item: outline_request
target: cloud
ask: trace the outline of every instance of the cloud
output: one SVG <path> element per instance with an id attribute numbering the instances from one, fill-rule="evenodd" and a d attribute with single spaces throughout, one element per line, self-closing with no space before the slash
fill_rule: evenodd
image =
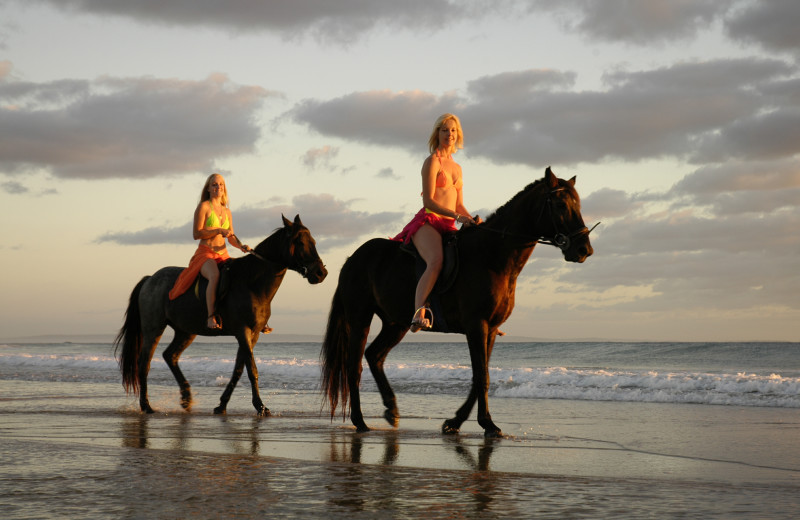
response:
<path id="1" fill-rule="evenodd" d="M 447 94 L 440 96 L 420 91 L 409 91 L 393 92 L 389 90 L 352 93 L 326 102 L 308 99 L 300 102 L 291 110 L 285 114 L 284 118 L 299 124 L 304 124 L 321 134 L 355 141 L 365 144 L 385 146 L 396 146 L 418 149 L 421 142 L 425 143 L 436 118 L 443 113 L 452 112 L 461 105 L 461 101 L 453 95 Z"/>
<path id="2" fill-rule="evenodd" d="M 605 76 L 606 90 L 576 92 L 563 90 L 575 81 L 572 72 L 530 70 L 486 76 L 468 82 L 464 94 L 451 91 L 441 95 L 419 91 L 394 92 L 387 90 L 359 92 L 328 100 L 305 100 L 297 104 L 285 117 L 323 135 L 368 144 L 418 150 L 431 122 L 443 112 L 458 113 L 465 128 L 465 147 L 470 156 L 482 156 L 498 164 L 523 164 L 539 168 L 551 164 L 572 164 L 617 159 L 632 161 L 666 157 L 693 158 L 695 162 L 719 161 L 723 154 L 734 153 L 746 142 L 747 152 L 767 159 L 794 155 L 797 129 L 795 111 L 786 111 L 784 107 L 797 105 L 796 95 L 789 94 L 798 68 L 776 59 L 747 58 L 682 63 L 645 71 L 616 71 Z"/>
<path id="3" fill-rule="evenodd" d="M 309 149 L 301 158 L 302 163 L 309 168 L 315 169 L 319 166 L 330 168 L 331 161 L 336 158 L 339 152 L 339 148 L 326 145 L 320 148 Z"/>
<path id="4" fill-rule="evenodd" d="M 538 13 L 545 11 L 553 12 L 567 30 L 581 33 L 591 40 L 640 44 L 683 39 L 695 36 L 701 30 L 706 29 L 713 20 L 723 15 L 730 7 L 733 2 L 729 0 L 658 0 L 654 1 L 628 0 L 604 0 L 600 2 L 592 0 L 531 0 L 529 8 L 530 13 Z"/>
<path id="5" fill-rule="evenodd" d="M 28 193 L 29 189 L 20 183 L 15 181 L 8 181 L 1 184 L 0 185 L 5 192 L 13 195 L 20 194 Z"/>
<path id="6" fill-rule="evenodd" d="M 754 2 L 743 8 L 733 12 L 726 20 L 725 29 L 729 36 L 735 39 L 756 43 L 768 50 L 782 52 L 800 53 L 800 34 L 797 29 L 797 22 L 800 17 L 800 4 L 795 0 L 771 0 L 767 2 Z"/>
<path id="7" fill-rule="evenodd" d="M 397 180 L 401 178 L 394 172 L 392 167 L 387 167 L 379 170 L 375 177 L 382 179 Z"/>
<path id="8" fill-rule="evenodd" d="M 265 98 L 274 95 L 260 87 L 234 85 L 226 76 L 217 73 L 200 82 L 152 78 L 123 78 L 103 77 L 94 81 L 64 80 L 42 83 L 0 81 L 0 172 L 10 174 L 33 170 L 46 170 L 56 177 L 76 179 L 141 178 L 212 170 L 216 159 L 252 152 L 262 132 L 256 116 Z"/>
<path id="9" fill-rule="evenodd" d="M 307 194 L 294 197 L 291 204 L 281 204 L 245 206 L 233 212 L 233 220 L 236 233 L 242 240 L 259 241 L 271 234 L 273 230 L 281 225 L 281 214 L 292 220 L 297 213 L 315 238 L 320 251 L 353 244 L 363 237 L 385 237 L 399 230 L 402 225 L 401 219 L 406 215 L 402 212 L 383 212 L 371 213 L 351 209 L 356 200 L 345 201 L 340 200 L 329 194 Z M 97 243 L 111 242 L 122 245 L 185 244 L 191 236 L 191 222 L 170 228 L 153 227 L 131 232 L 106 232 L 96 239 Z"/>
<path id="10" fill-rule="evenodd" d="M 293 0 L 289 2 L 270 1 L 230 0 L 223 2 L 199 2 L 195 0 L 171 0 L 167 2 L 132 2 L 124 0 L 31 0 L 67 11 L 102 16 L 114 16 L 138 21 L 142 23 L 186 27 L 210 27 L 234 34 L 245 32 L 276 32 L 289 40 L 310 35 L 324 42 L 351 43 L 379 28 L 410 30 L 423 30 L 444 25 L 460 19 L 472 17 L 491 6 L 492 2 L 478 1 L 419 0 L 374 0 L 366 2 L 359 0 Z M 431 14 L 442 13 L 440 17 Z"/>

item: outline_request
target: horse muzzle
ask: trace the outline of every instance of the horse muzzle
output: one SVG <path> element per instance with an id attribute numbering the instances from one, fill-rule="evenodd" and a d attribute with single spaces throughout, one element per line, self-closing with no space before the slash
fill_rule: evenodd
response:
<path id="1" fill-rule="evenodd" d="M 326 268 L 322 262 L 319 262 L 313 266 L 306 271 L 303 275 L 308 281 L 311 284 L 317 284 L 322 282 L 327 276 L 328 272 Z"/>

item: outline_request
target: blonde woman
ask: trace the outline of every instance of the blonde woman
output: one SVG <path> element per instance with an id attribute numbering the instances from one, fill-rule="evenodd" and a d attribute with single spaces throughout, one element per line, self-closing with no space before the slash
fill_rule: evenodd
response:
<path id="1" fill-rule="evenodd" d="M 212 174 L 207 179 L 202 190 L 199 203 L 194 213 L 193 230 L 193 238 L 200 241 L 198 247 L 187 268 L 182 271 L 169 294 L 170 300 L 174 300 L 186 291 L 194 282 L 198 273 L 207 279 L 206 301 L 208 312 L 207 327 L 213 330 L 222 329 L 216 317 L 215 310 L 216 293 L 219 280 L 219 264 L 230 258 L 226 246 L 226 239 L 233 246 L 244 252 L 250 251 L 250 247 L 241 243 L 234 233 L 231 211 L 228 206 L 228 197 L 224 178 L 218 174 Z"/>
<path id="2" fill-rule="evenodd" d="M 452 154 L 463 147 L 463 133 L 460 121 L 457 116 L 447 113 L 437 119 L 428 141 L 430 155 L 424 162 L 421 170 L 423 207 L 393 240 L 413 243 L 420 255 L 426 263 L 426 268 L 419 280 L 416 288 L 414 306 L 416 310 L 413 317 L 410 329 L 414 333 L 422 329 L 429 329 L 432 325 L 432 316 L 425 304 L 441 270 L 443 253 L 442 242 L 442 233 L 456 231 L 456 223 L 467 225 L 475 225 L 481 222 L 480 218 L 474 219 L 464 205 L 462 194 L 463 181 L 461 166 L 452 159 Z"/>

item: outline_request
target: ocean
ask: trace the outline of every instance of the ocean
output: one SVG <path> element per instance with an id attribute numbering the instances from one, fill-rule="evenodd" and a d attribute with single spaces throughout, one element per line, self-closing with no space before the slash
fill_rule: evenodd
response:
<path id="1" fill-rule="evenodd" d="M 126 395 L 110 342 L 0 343 L 0 500 L 4 518 L 331 518 L 795 518 L 800 503 L 800 343 L 497 342 L 490 364 L 490 410 L 504 437 L 485 440 L 473 413 L 458 435 L 442 436 L 440 426 L 465 400 L 472 379 L 468 350 L 464 341 L 404 341 L 391 352 L 384 365 L 401 413 L 398 429 L 382 420 L 383 406 L 366 364 L 362 378 L 362 407 L 370 432 L 359 434 L 341 415 L 331 418 L 320 392 L 320 344 L 263 336 L 255 349 L 261 395 L 273 416 L 259 419 L 252 408 L 247 376 L 241 380 L 223 417 L 211 413 L 232 373 L 236 347 L 233 338 L 197 341 L 184 352 L 179 364 L 192 386 L 195 403 L 190 412 L 180 408 L 178 387 L 161 356 L 168 339 L 157 348 L 148 380 L 153 414 L 140 413 L 136 396 Z"/>
<path id="2" fill-rule="evenodd" d="M 800 343 L 638 343 L 592 342 L 506 343 L 497 342 L 490 364 L 490 398 L 555 399 L 665 403 L 688 403 L 713 406 L 724 405 L 789 408 L 800 408 Z M 119 369 L 110 344 L 82 343 L 14 343 L 0 345 L 0 379 L 85 383 L 112 383 L 120 381 Z M 388 356 L 384 369 L 397 394 L 438 394 L 466 396 L 472 375 L 466 342 L 405 342 L 397 346 Z M 317 391 L 320 382 L 319 343 L 272 342 L 263 338 L 255 351 L 262 387 L 303 391 Z M 195 342 L 184 353 L 179 364 L 193 387 L 224 387 L 231 375 L 237 346 L 233 338 L 223 342 Z M 153 359 L 149 380 L 150 384 L 175 385 L 174 380 L 160 356 L 167 342 L 162 342 Z M 365 362 L 361 390 L 374 392 L 375 386 Z"/>

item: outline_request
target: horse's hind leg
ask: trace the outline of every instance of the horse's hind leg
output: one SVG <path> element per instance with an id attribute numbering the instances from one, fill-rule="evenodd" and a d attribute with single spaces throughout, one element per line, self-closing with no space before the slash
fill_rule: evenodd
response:
<path id="1" fill-rule="evenodd" d="M 350 407 L 350 417 L 353 424 L 358 432 L 367 432 L 369 429 L 364 420 L 360 400 L 360 382 L 362 370 L 362 360 L 364 356 L 364 351 L 369 329 L 369 321 L 365 325 L 361 326 L 355 325 L 351 325 L 351 333 L 349 338 L 347 347 L 349 351 L 347 367 L 347 380 L 349 389 Z"/>
<path id="2" fill-rule="evenodd" d="M 398 324 L 389 324 L 385 322 L 379 334 L 366 350 L 365 355 L 374 379 L 381 394 L 385 410 L 384 417 L 390 425 L 397 428 L 399 416 L 395 395 L 384 372 L 384 361 L 391 349 L 399 343 L 405 335 L 408 328 Z"/>
<path id="3" fill-rule="evenodd" d="M 139 390 L 139 398 L 141 411 L 152 414 L 155 410 L 149 405 L 147 382 L 148 375 L 152 358 L 161 336 L 163 329 L 156 334 L 150 332 L 143 334 L 142 349 L 138 361 L 138 367 L 140 387 Z"/>
<path id="4" fill-rule="evenodd" d="M 184 350 L 189 346 L 197 335 L 187 333 L 183 331 L 175 330 L 175 336 L 167 348 L 163 353 L 163 357 L 169 367 L 179 386 L 181 394 L 181 405 L 185 410 L 190 411 L 192 404 L 192 399 L 191 386 L 183 375 L 178 363 L 179 358 Z"/>

